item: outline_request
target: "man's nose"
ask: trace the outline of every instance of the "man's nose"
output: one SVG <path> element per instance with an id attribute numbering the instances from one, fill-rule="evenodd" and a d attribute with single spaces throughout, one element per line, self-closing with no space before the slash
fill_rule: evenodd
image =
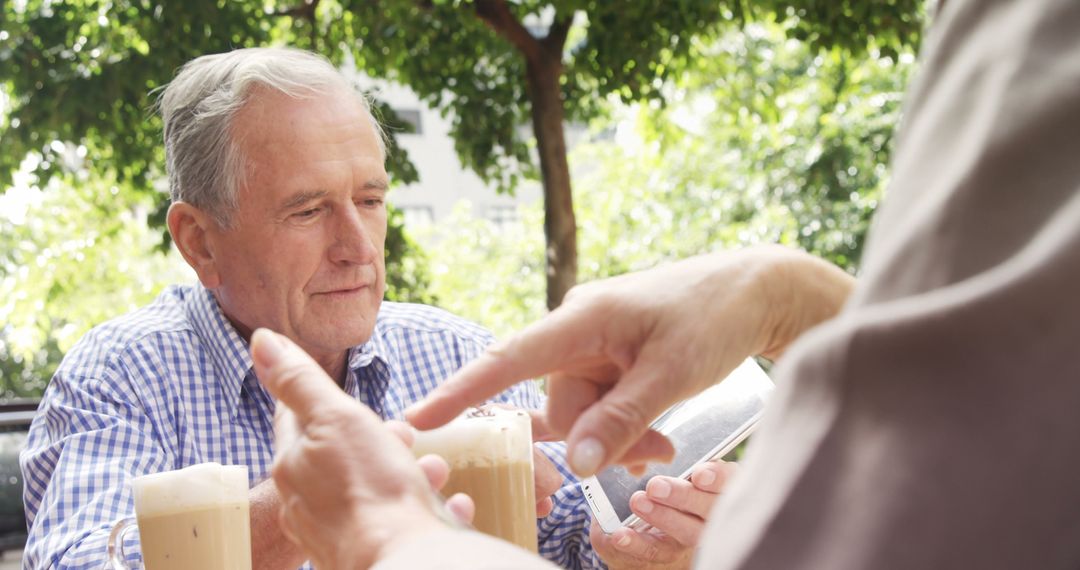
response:
<path id="1" fill-rule="evenodd" d="M 343 209 L 336 218 L 334 226 L 334 239 L 330 251 L 331 262 L 340 263 L 352 263 L 365 264 L 372 263 L 379 253 L 372 240 L 372 229 L 370 223 L 364 219 L 355 207 L 348 207 Z"/>

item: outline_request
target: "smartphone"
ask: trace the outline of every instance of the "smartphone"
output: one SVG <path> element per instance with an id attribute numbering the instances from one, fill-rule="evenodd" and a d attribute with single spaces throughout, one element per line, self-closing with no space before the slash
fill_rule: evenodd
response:
<path id="1" fill-rule="evenodd" d="M 657 475 L 688 478 L 695 466 L 703 462 L 724 457 L 750 434 L 760 418 L 773 385 L 768 376 L 753 359 L 748 359 L 722 381 L 695 396 L 668 409 L 651 424 L 652 428 L 669 438 L 676 451 L 673 461 L 668 464 L 650 464 L 644 476 L 636 477 L 620 466 L 609 467 L 595 476 L 584 479 L 580 484 L 590 508 L 604 533 L 610 533 L 622 526 L 641 527 L 646 525 L 630 510 L 629 499 L 635 491 L 644 490 L 649 479 Z"/>

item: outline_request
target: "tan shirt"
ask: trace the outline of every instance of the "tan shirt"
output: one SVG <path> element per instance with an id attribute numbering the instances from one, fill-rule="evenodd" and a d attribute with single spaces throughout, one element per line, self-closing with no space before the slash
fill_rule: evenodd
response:
<path id="1" fill-rule="evenodd" d="M 783 569 L 1047 569 L 1080 567 L 1080 146 L 1080 5 L 1077 0 L 950 0 L 933 24 L 919 77 L 908 96 L 887 202 L 876 220 L 859 285 L 841 316 L 804 337 L 783 360 L 776 376 L 781 387 L 735 484 L 714 515 L 700 559 L 702 568 Z"/>
<path id="2" fill-rule="evenodd" d="M 908 96 L 906 121 L 901 128 L 888 199 L 875 224 L 860 283 L 841 316 L 809 333 L 789 351 L 776 372 L 779 389 L 738 477 L 720 503 L 704 536 L 698 567 L 782 570 L 801 568 L 826 570 L 1080 568 L 1080 0 L 949 0 L 930 32 L 919 77 Z M 544 562 L 477 536 L 448 531 L 384 562 L 383 568 L 543 568 Z"/>

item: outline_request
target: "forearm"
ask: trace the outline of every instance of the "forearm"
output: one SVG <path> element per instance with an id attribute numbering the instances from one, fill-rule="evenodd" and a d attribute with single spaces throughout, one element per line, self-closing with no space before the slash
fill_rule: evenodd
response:
<path id="1" fill-rule="evenodd" d="M 279 522 L 281 500 L 273 481 L 268 479 L 252 488 L 249 493 L 250 509 L 252 558 L 253 567 L 262 570 L 294 570 L 305 562 L 306 557 L 297 545 L 284 535 Z"/>

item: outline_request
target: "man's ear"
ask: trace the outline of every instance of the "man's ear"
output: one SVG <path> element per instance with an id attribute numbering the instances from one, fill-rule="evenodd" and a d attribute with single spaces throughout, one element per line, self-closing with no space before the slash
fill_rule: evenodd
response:
<path id="1" fill-rule="evenodd" d="M 216 222 L 199 208 L 184 202 L 173 202 L 167 213 L 167 224 L 173 240 L 184 259 L 195 271 L 204 287 L 211 289 L 220 286 L 220 276 L 216 265 L 221 261 L 215 258 L 210 232 L 216 227 Z"/>

